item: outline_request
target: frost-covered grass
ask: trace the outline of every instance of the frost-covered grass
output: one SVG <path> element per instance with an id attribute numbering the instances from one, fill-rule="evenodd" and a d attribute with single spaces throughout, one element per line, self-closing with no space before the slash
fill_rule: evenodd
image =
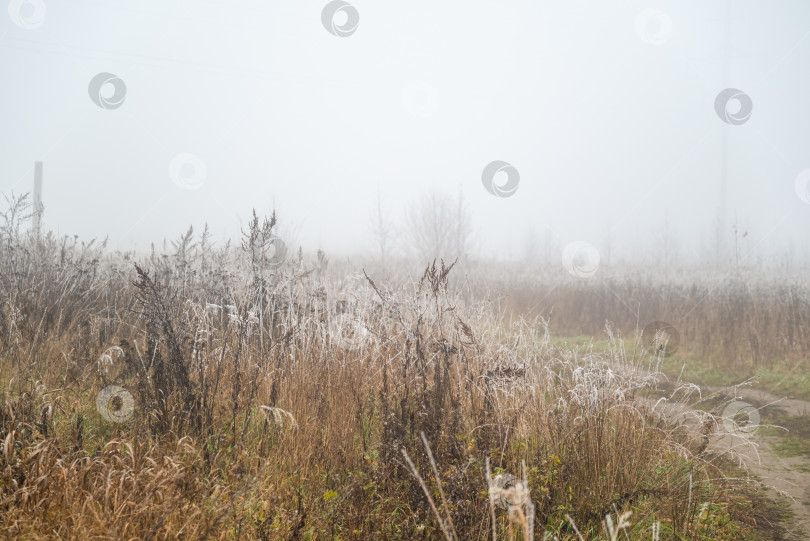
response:
<path id="1" fill-rule="evenodd" d="M 322 252 L 313 258 L 290 252 L 282 265 L 273 254 L 275 219 L 253 220 L 241 246 L 215 245 L 209 235 L 190 232 L 164 249 L 145 255 L 112 253 L 103 247 L 48 237 L 37 241 L 7 227 L 0 239 L 0 370 L 3 396 L 0 411 L 0 529 L 7 538 L 291 539 L 512 538 L 608 539 L 629 538 L 735 539 L 757 535 L 748 498 L 738 495 L 739 483 L 726 477 L 722 457 L 710 455 L 702 442 L 713 426 L 706 414 L 693 414 L 699 423 L 684 424 L 680 408 L 698 389 L 687 384 L 659 390 L 654 376 L 663 358 L 631 351 L 613 336 L 600 353 L 555 344 L 544 318 L 509 316 L 487 290 L 487 280 L 437 262 L 415 275 L 392 276 L 333 267 Z M 134 397 L 134 415 L 120 424 L 105 419 L 95 406 L 99 390 L 117 384 Z"/>

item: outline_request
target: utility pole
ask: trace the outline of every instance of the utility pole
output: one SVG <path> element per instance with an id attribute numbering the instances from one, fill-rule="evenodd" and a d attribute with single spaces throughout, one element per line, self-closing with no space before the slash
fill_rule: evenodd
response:
<path id="1" fill-rule="evenodd" d="M 44 212 L 44 206 L 42 200 L 43 165 L 41 161 L 35 161 L 33 201 L 34 210 L 33 213 L 33 228 L 36 238 L 40 238 L 42 217 Z"/>
<path id="2" fill-rule="evenodd" d="M 728 232 L 727 227 L 729 170 L 729 126 L 724 124 L 722 133 L 721 164 L 721 177 L 719 209 L 716 236 L 716 266 L 722 266 L 725 254 L 725 237 Z M 730 12 L 728 0 L 724 0 L 724 43 L 723 66 L 723 88 L 729 87 L 730 71 Z"/>

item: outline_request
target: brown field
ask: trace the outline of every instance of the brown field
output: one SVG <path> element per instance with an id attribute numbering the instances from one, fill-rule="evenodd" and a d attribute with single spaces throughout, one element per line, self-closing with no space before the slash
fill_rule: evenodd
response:
<path id="1" fill-rule="evenodd" d="M 393 274 L 372 263 L 332 265 L 325 254 L 288 253 L 283 264 L 271 256 L 275 219 L 253 220 L 240 246 L 214 245 L 209 236 L 188 235 L 152 255 L 112 253 L 102 245 L 47 237 L 36 241 L 9 224 L 0 232 L 0 446 L 0 533 L 9 539 L 527 539 L 776 539 L 786 534 L 787 513 L 752 482 L 733 449 L 718 450 L 710 441 L 721 430 L 724 401 L 677 377 L 683 364 L 710 384 L 763 375 L 779 390 L 779 373 L 801 392 L 810 347 L 808 282 L 750 270 L 662 273 L 612 269 L 588 282 L 548 269 L 437 261 L 425 267 L 403 262 Z M 648 322 L 668 321 L 678 332 L 677 352 L 672 337 L 639 336 Z M 126 391 L 111 399 L 99 393 L 113 384 Z M 746 431 L 739 431 L 740 448 L 752 443 Z"/>

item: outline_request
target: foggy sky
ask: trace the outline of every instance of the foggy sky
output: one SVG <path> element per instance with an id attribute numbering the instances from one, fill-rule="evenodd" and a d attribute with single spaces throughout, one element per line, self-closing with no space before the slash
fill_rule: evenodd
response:
<path id="1" fill-rule="evenodd" d="M 321 22 L 326 0 L 161 0 L 45 0 L 45 19 L 31 21 L 36 12 L 31 4 L 0 13 L 0 193 L 31 191 L 34 160 L 44 160 L 45 227 L 63 234 L 108 238 L 115 248 L 143 247 L 207 222 L 218 236 L 235 238 L 253 207 L 262 212 L 278 209 L 286 233 L 307 250 L 318 248 L 346 253 L 372 251 L 368 220 L 379 189 L 388 216 L 400 223 L 408 205 L 430 190 L 463 196 L 472 214 L 477 253 L 484 257 L 522 257 L 527 233 L 532 227 L 541 238 L 549 227 L 560 244 L 581 239 L 603 249 L 609 236 L 615 252 L 630 254 L 652 249 L 667 219 L 682 258 L 693 256 L 710 245 L 720 204 L 725 132 L 727 139 L 727 231 L 734 217 L 749 234 L 745 242 L 757 253 L 790 249 L 803 259 L 810 248 L 810 207 L 796 192 L 796 177 L 810 166 L 810 3 L 801 0 L 765 2 L 497 1 L 352 0 L 360 19 L 356 31 L 345 38 L 331 34 Z M 521 176 L 517 191 L 511 197 L 495 197 L 482 186 L 483 167 L 498 159 L 513 165 Z M 715 97 L 728 86 L 742 90 L 754 104 L 750 118 L 739 126 L 722 122 L 715 110 Z M 102 108 L 89 97 L 90 80 L 107 71 L 126 83 L 125 101 L 115 109 Z M 184 189 L 172 180 L 172 160 L 191 153 L 204 163 L 205 177 L 196 189 Z"/>

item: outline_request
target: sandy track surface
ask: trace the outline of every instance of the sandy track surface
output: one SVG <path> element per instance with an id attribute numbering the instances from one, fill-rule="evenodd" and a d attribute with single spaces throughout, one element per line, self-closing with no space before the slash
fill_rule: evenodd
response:
<path id="1" fill-rule="evenodd" d="M 723 422 L 707 430 L 707 417 L 682 402 L 655 401 L 638 397 L 634 400 L 646 410 L 684 427 L 693 434 L 689 447 L 694 454 L 706 451 L 716 455 L 725 455 L 737 460 L 761 486 L 766 493 L 775 499 L 782 495 L 788 499 L 793 516 L 789 524 L 782 524 L 788 531 L 788 539 L 805 541 L 810 539 L 810 458 L 803 456 L 780 458 L 774 449 L 779 437 L 764 435 L 761 429 L 738 427 L 733 423 Z M 810 402 L 779 396 L 753 387 L 702 387 L 703 397 L 711 395 L 723 398 L 728 403 L 740 401 L 763 407 L 767 406 L 779 408 L 789 417 L 810 416 Z M 713 412 L 716 417 L 721 417 L 720 412 Z"/>
<path id="2" fill-rule="evenodd" d="M 786 525 L 793 539 L 802 540 L 810 539 L 810 458 L 803 456 L 780 458 L 774 450 L 774 443 L 780 439 L 776 436 L 763 435 L 759 429 L 749 435 L 757 447 L 741 445 L 742 438 L 732 434 L 719 435 L 711 444 L 720 450 L 733 447 L 751 474 L 757 475 L 766 490 L 788 496 L 794 519 L 791 524 Z M 730 398 L 782 409 L 786 415 L 793 417 L 810 416 L 810 402 L 806 401 L 781 397 L 759 389 L 744 387 L 730 387 L 728 388 L 709 388 L 705 390 Z"/>

